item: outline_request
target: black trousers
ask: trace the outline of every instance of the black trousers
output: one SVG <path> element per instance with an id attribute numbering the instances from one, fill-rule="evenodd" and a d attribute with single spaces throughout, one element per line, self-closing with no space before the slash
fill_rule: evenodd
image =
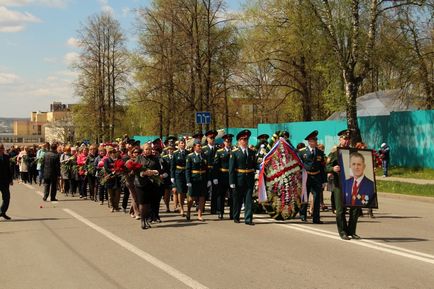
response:
<path id="1" fill-rule="evenodd" d="M 159 214 L 160 204 L 164 191 L 164 186 L 162 185 L 160 186 L 159 186 L 151 196 L 151 220 L 156 220 L 160 219 Z"/>
<path id="2" fill-rule="evenodd" d="M 122 190 L 123 192 L 122 207 L 125 211 L 127 209 L 128 203 L 130 192 L 127 186 L 125 185 L 124 185 Z"/>
<path id="3" fill-rule="evenodd" d="M 307 195 L 307 200 L 309 200 L 309 193 L 312 192 L 313 194 L 313 205 L 314 205 L 312 218 L 313 216 L 313 222 L 317 222 L 320 221 L 320 195 L 322 191 L 322 181 L 320 176 L 319 174 L 317 175 L 308 175 L 307 184 L 306 183 Z M 302 204 L 300 212 L 300 216 L 305 217 L 306 217 L 307 213 L 307 208 L 308 204 Z"/>
<path id="4" fill-rule="evenodd" d="M 2 204 L 0 208 L 0 213 L 6 213 L 9 207 L 10 201 L 10 191 L 9 184 L 0 184 L 0 189 L 2 196 Z"/>
<path id="5" fill-rule="evenodd" d="M 88 180 L 87 175 L 81 175 L 83 176 L 79 176 L 79 188 L 80 196 L 84 198 L 87 198 L 87 182 Z"/>
<path id="6" fill-rule="evenodd" d="M 219 202 L 218 200 L 219 194 L 218 186 L 214 185 L 214 183 L 212 183 L 211 187 L 206 189 L 208 189 L 208 193 L 211 189 L 211 199 L 210 197 L 211 205 L 211 214 L 216 214 L 217 210 L 218 210 Z"/>
<path id="7" fill-rule="evenodd" d="M 44 200 L 47 200 L 49 195 L 50 195 L 50 199 L 51 201 L 55 200 L 57 191 L 57 177 L 52 177 L 54 178 L 44 178 Z"/>
<path id="8" fill-rule="evenodd" d="M 232 193 L 230 190 L 229 183 L 227 182 L 222 182 L 220 179 L 217 188 L 218 186 L 218 194 L 217 199 L 218 203 L 217 210 L 219 211 L 219 215 L 222 217 L 224 214 L 225 203 L 226 195 L 228 195 L 228 202 L 230 209 L 229 215 L 232 220 L 233 216 L 233 208 L 232 197 Z"/>

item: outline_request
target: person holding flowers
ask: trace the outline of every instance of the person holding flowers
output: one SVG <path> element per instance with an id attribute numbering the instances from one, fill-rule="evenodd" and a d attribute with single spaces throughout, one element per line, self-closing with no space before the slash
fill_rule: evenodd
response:
<path id="1" fill-rule="evenodd" d="M 111 206 L 111 212 L 118 211 L 120 210 L 119 205 L 121 190 L 121 176 L 125 170 L 123 162 L 119 155 L 119 151 L 111 147 L 107 148 L 108 156 L 104 161 L 104 176 L 102 181 L 104 182 L 109 196 L 109 202 Z"/>
<path id="2" fill-rule="evenodd" d="M 147 229 L 151 227 L 149 220 L 151 209 L 151 202 L 159 192 L 160 179 L 159 174 L 160 165 L 158 160 L 152 153 L 152 143 L 145 143 L 143 146 L 143 154 L 138 156 L 137 157 L 135 162 L 130 164 L 130 168 L 135 171 L 135 176 L 134 183 L 136 190 L 141 220 L 141 229 Z"/>

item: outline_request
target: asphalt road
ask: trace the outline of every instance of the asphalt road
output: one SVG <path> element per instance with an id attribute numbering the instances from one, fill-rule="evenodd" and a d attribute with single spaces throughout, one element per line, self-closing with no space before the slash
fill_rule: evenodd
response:
<path id="1" fill-rule="evenodd" d="M 400 199 L 381 194 L 379 198 L 380 209 L 375 212 L 376 219 L 360 218 L 357 231 L 363 240 L 342 241 L 337 235 L 334 215 L 330 212 L 322 212 L 323 225 L 303 224 L 298 220 L 275 222 L 263 215 L 255 216 L 256 226 L 236 224 L 229 220 L 218 221 L 215 216 L 205 215 L 206 222 L 187 222 L 175 213 L 162 213 L 163 222 L 147 230 L 140 230 L 140 222 L 121 212 L 111 213 L 107 208 L 89 200 L 60 196 L 57 203 L 44 202 L 39 194 L 41 187 L 17 184 L 12 187 L 11 205 L 8 213 L 14 220 L 0 222 L 0 289 L 37 288 L 246 288 L 434 288 L 434 203 L 417 200 Z"/>

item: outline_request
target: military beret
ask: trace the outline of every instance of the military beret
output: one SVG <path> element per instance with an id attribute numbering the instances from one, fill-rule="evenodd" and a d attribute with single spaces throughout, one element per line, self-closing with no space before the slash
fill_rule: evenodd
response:
<path id="1" fill-rule="evenodd" d="M 203 135 L 204 134 L 200 132 L 195 134 L 192 136 L 192 137 L 196 139 L 202 139 Z"/>
<path id="2" fill-rule="evenodd" d="M 195 139 L 193 143 L 194 145 L 203 144 L 200 142 L 202 141 L 197 139 L 196 140 Z"/>
<path id="3" fill-rule="evenodd" d="M 222 136 L 222 139 L 227 140 L 233 140 L 231 139 L 235 136 L 232 134 L 226 134 Z"/>
<path id="4" fill-rule="evenodd" d="M 247 130 L 243 130 L 238 133 L 236 137 L 237 141 L 238 140 L 241 138 L 246 138 L 244 137 L 249 138 L 251 135 L 251 131 L 246 129 Z"/>
<path id="5" fill-rule="evenodd" d="M 314 131 L 310 133 L 310 134 L 306 136 L 305 140 L 307 140 L 312 139 L 317 140 L 318 132 L 319 131 L 315 130 Z"/>
<path id="6" fill-rule="evenodd" d="M 269 137 L 269 135 L 267 134 L 262 134 L 258 136 L 257 139 L 268 139 Z"/>
<path id="7" fill-rule="evenodd" d="M 215 130 L 208 130 L 205 134 L 206 137 L 214 136 L 215 138 L 218 134 L 219 133 Z"/>
<path id="8" fill-rule="evenodd" d="M 343 130 L 337 133 L 339 134 L 336 134 L 340 137 L 345 139 L 349 137 L 349 133 L 348 129 L 344 129 L 346 130 Z"/>
<path id="9" fill-rule="evenodd" d="M 281 131 L 280 134 L 281 137 L 289 138 L 290 136 L 289 132 L 287 131 Z"/>

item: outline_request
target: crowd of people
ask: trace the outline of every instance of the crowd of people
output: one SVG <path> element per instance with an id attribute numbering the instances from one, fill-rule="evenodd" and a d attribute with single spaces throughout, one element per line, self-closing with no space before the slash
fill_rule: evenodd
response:
<path id="1" fill-rule="evenodd" d="M 192 208 L 196 208 L 198 221 L 205 221 L 203 216 L 206 200 L 210 201 L 210 214 L 217 214 L 219 219 L 224 219 L 225 206 L 229 206 L 229 219 L 240 224 L 240 213 L 244 206 L 244 224 L 253 225 L 253 204 L 255 184 L 255 175 L 264 157 L 273 145 L 268 142 L 269 136 L 265 134 L 259 136 L 256 147 L 249 145 L 250 131 L 245 129 L 236 135 L 237 145 L 233 145 L 234 135 L 227 134 L 222 137 L 223 143 L 218 145 L 215 141 L 218 132 L 212 129 L 205 133 L 206 143 L 202 142 L 204 135 L 198 133 L 192 136 L 193 142 L 187 148 L 187 138 L 168 137 L 164 142 L 159 138 L 140 147 L 140 143 L 125 136 L 121 141 L 96 145 L 81 143 L 75 145 L 54 143 L 20 148 L 12 146 L 5 155 L 4 146 L 0 144 L 0 159 L 3 172 L 6 168 L 4 163 L 12 164 L 10 177 L 3 173 L 0 181 L 3 198 L 3 203 L 0 214 L 5 218 L 10 196 L 6 191 L 7 183 L 13 184 L 12 178 L 20 182 L 44 186 L 43 201 L 57 201 L 57 191 L 68 197 L 77 197 L 94 201 L 102 205 L 107 204 L 111 212 L 123 211 L 135 219 L 140 220 L 142 230 L 151 228 L 152 224 L 161 222 L 160 213 L 160 204 L 162 199 L 167 212 L 177 212 L 188 221 L 191 221 Z M 361 213 L 361 208 L 351 207 L 349 225 L 344 221 L 345 215 L 339 190 L 339 166 L 336 162 L 335 148 L 328 157 L 324 153 L 324 147 L 317 143 L 318 132 L 314 131 L 306 137 L 308 147 L 301 143 L 294 150 L 307 173 L 307 194 L 312 193 L 310 207 L 306 201 L 300 206 L 300 219 L 305 222 L 308 213 L 312 215 L 313 223 L 321 224 L 320 209 L 328 210 L 323 201 L 323 190 L 327 187 L 332 193 L 332 210 L 336 215 L 339 233 L 342 239 L 357 238 L 355 231 L 355 224 Z M 348 131 L 339 133 L 340 147 L 348 146 Z M 279 131 L 275 136 L 283 138 L 290 143 L 288 131 Z M 359 149 L 365 149 L 364 145 L 360 144 Z M 173 207 L 169 207 L 172 199 Z"/>

